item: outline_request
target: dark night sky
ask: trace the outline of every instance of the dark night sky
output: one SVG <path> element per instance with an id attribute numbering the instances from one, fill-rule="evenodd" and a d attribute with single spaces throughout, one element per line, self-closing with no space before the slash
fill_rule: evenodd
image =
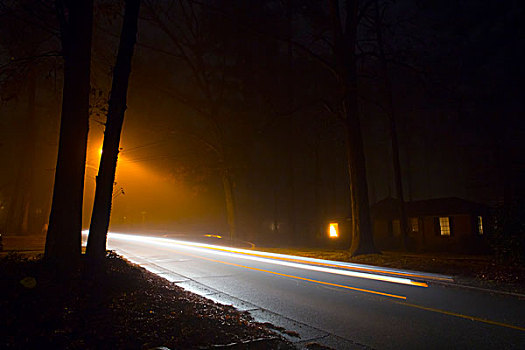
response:
<path id="1" fill-rule="evenodd" d="M 271 237 L 271 223 L 279 222 L 283 231 L 291 232 L 293 219 L 297 230 L 310 230 L 314 218 L 346 217 L 349 208 L 344 139 L 341 122 L 322 105 L 337 105 L 337 89 L 334 79 L 316 61 L 298 49 L 289 54 L 287 43 L 274 37 L 288 38 L 291 29 L 293 39 L 327 57 L 326 47 L 318 37 L 327 38 L 325 17 L 317 1 L 296 1 L 292 27 L 287 26 L 285 12 L 278 1 L 257 1 L 229 6 L 223 1 L 205 1 L 221 11 L 197 8 L 198 35 L 194 38 L 180 9 L 160 14 L 171 31 L 177 33 L 187 53 L 197 46 L 202 56 L 190 54 L 191 62 L 205 65 L 212 83 L 212 93 L 219 111 L 216 119 L 222 133 L 218 138 L 209 120 L 197 109 L 209 110 L 211 105 L 195 80 L 189 65 L 180 56 L 172 40 L 152 21 L 149 12 L 143 9 L 129 92 L 128 106 L 121 144 L 123 150 L 116 181 L 126 194 L 115 197 L 112 224 L 114 228 L 125 227 L 225 232 L 226 228 L 224 204 L 217 157 L 203 141 L 222 144 L 233 168 L 240 226 L 247 238 L 258 232 Z M 523 6 L 522 1 L 403 1 L 387 2 L 385 39 L 389 58 L 402 64 L 390 64 L 394 102 L 398 116 L 401 159 L 406 199 L 422 199 L 454 196 L 492 204 L 502 200 L 502 173 L 510 179 L 516 196 L 523 195 L 522 175 L 525 162 L 521 151 L 524 134 L 522 86 L 524 57 Z M 58 56 L 25 61 L 19 59 L 58 49 L 58 40 L 46 30 L 55 26 L 52 14 L 26 24 L 19 18 L 32 15 L 14 5 L 16 12 L 3 12 L 0 28 L 0 88 L 4 101 L 0 107 L 0 156 L 6 166 L 0 167 L 1 225 L 7 223 L 6 214 L 16 196 L 28 192 L 34 231 L 47 220 L 56 156 L 61 85 L 61 61 Z M 359 62 L 361 111 L 371 203 L 394 194 L 388 121 L 382 106 L 377 59 L 367 55 Z M 97 112 L 108 93 L 120 22 L 109 2 L 100 1 L 95 14 L 92 85 L 96 89 L 89 142 L 84 223 L 87 227 L 103 129 Z M 30 71 L 36 79 L 35 116 L 29 117 Z M 359 28 L 364 52 L 373 47 L 367 27 Z M 160 8 L 169 2 L 158 2 Z"/>

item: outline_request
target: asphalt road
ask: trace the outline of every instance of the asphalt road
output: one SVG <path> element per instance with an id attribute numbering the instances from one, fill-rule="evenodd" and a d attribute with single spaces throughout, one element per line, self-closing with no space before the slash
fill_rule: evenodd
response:
<path id="1" fill-rule="evenodd" d="M 267 321 L 297 333 L 300 338 L 289 332 L 288 338 L 301 346 L 311 343 L 318 343 L 338 349 L 368 348 L 383 349 L 525 349 L 525 298 L 441 285 L 432 281 L 445 281 L 448 277 L 395 270 L 385 271 L 363 265 L 356 265 L 226 248 L 178 241 L 170 239 L 118 234 L 109 234 L 108 246 L 130 260 L 189 290 L 225 304 L 231 304 L 242 310 L 248 310 L 258 321 Z"/>

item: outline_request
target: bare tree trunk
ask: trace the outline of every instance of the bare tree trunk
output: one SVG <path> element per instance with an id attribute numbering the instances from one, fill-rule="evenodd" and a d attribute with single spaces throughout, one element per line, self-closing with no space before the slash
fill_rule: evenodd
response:
<path id="1" fill-rule="evenodd" d="M 315 230 L 315 234 L 322 232 L 323 228 L 323 223 L 322 225 L 323 217 L 321 210 L 321 166 L 320 153 L 321 135 L 320 126 L 317 129 L 317 134 L 314 143 L 314 201 L 315 215 L 314 220 Z M 337 181 L 333 178 L 333 182 Z"/>
<path id="2" fill-rule="evenodd" d="M 64 57 L 64 81 L 59 146 L 51 212 L 45 250 L 45 258 L 48 263 L 56 264 L 64 268 L 73 268 L 78 263 L 81 252 L 81 241 L 82 209 L 87 141 L 89 122 L 90 67 L 93 12 L 93 0 L 84 0 L 66 1 L 57 0 L 56 3 L 59 20 L 61 25 L 62 45 Z"/>
<path id="3" fill-rule="evenodd" d="M 28 118 L 27 127 L 28 129 L 26 143 L 26 149 L 24 159 L 25 172 L 23 189 L 24 193 L 22 204 L 22 210 L 21 233 L 29 233 L 34 226 L 32 220 L 34 220 L 34 215 L 31 214 L 32 203 L 34 198 L 33 188 L 34 182 L 36 141 L 37 137 L 36 112 L 36 96 L 37 82 L 35 74 L 32 70 L 29 74 L 28 99 L 28 112 L 27 110 Z"/>
<path id="4" fill-rule="evenodd" d="M 101 259 L 105 257 L 107 233 L 109 225 L 111 211 L 113 188 L 118 157 L 121 132 L 127 103 L 127 93 L 134 47 L 136 40 L 140 0 L 125 0 L 125 11 L 116 64 L 114 70 L 111 94 L 109 102 L 106 126 L 99 170 L 96 180 L 96 190 L 86 253 L 90 258 Z"/>
<path id="5" fill-rule="evenodd" d="M 289 192 L 290 198 L 288 211 L 289 211 L 290 228 L 291 232 L 290 238 L 293 244 L 297 244 L 301 242 L 301 238 L 298 234 L 297 227 L 296 202 L 296 178 L 294 173 L 295 145 L 292 138 L 286 138 L 287 145 L 288 159 L 287 169 Z M 286 14 L 287 22 L 286 27 L 287 35 L 290 41 L 287 45 L 287 63 L 290 76 L 286 85 L 286 91 L 287 99 L 291 109 L 294 109 L 294 99 L 295 95 L 294 86 L 293 47 L 291 41 L 293 37 L 293 6 L 292 1 L 288 1 L 286 5 Z M 290 120 L 290 136 L 295 132 L 295 121 L 292 117 Z"/>
<path id="6" fill-rule="evenodd" d="M 332 15 L 334 38 L 334 51 L 343 99 L 343 112 L 346 124 L 348 165 L 350 184 L 351 205 L 353 226 L 350 252 L 353 256 L 362 254 L 375 253 L 376 251 L 373 240 L 370 220 L 368 190 L 365 159 L 359 115 L 357 93 L 357 78 L 355 49 L 357 32 L 357 22 L 358 4 L 357 0 L 343 2 L 344 17 L 340 13 L 341 6 L 338 0 L 330 0 Z"/>
<path id="7" fill-rule="evenodd" d="M 227 218 L 230 239 L 237 238 L 236 225 L 236 218 L 234 196 L 233 181 L 229 172 L 228 169 L 225 168 L 221 170 L 221 177 L 224 191 L 225 195 L 225 199 Z"/>
<path id="8" fill-rule="evenodd" d="M 380 64 L 383 77 L 385 100 L 386 98 L 387 108 L 386 108 L 389 119 L 391 139 L 392 156 L 394 175 L 394 180 L 396 197 L 399 199 L 400 220 L 401 228 L 401 241 L 403 249 L 407 249 L 408 226 L 405 207 L 404 195 L 400 162 L 399 155 L 399 144 L 397 134 L 397 129 L 396 116 L 393 98 L 392 85 L 388 68 L 387 58 L 385 52 L 380 18 L 378 1 L 376 0 L 375 3 L 375 23 L 376 35 L 378 47 Z"/>
<path id="9" fill-rule="evenodd" d="M 352 256 L 363 254 L 376 253 L 371 226 L 369 209 L 368 188 L 366 174 L 366 168 L 357 102 L 357 96 L 351 94 L 344 99 L 344 104 L 346 115 L 347 145 L 348 165 L 350 181 L 350 188 L 352 215 L 352 240 L 350 250 Z"/>
<path id="10" fill-rule="evenodd" d="M 13 233 L 28 233 L 29 229 L 30 211 L 30 203 L 32 198 L 32 194 L 35 154 L 36 132 L 36 126 L 35 122 L 36 116 L 36 77 L 33 71 L 30 71 L 27 76 L 27 109 L 23 122 L 26 129 L 25 137 L 20 143 L 20 155 L 16 177 L 6 219 L 6 226 L 5 231 Z"/>
<path id="11" fill-rule="evenodd" d="M 295 149 L 294 144 L 287 140 L 288 145 L 287 146 L 287 181 L 286 181 L 288 188 L 289 196 L 289 201 L 288 214 L 290 225 L 290 240 L 292 244 L 296 244 L 300 241 L 300 237 L 298 237 L 297 233 L 296 198 L 295 180 L 294 165 L 294 155 Z M 290 129 L 292 135 L 294 131 L 293 128 Z"/>
<path id="12" fill-rule="evenodd" d="M 24 168 L 24 161 L 20 159 L 20 164 L 19 164 L 16 177 L 15 182 L 7 210 L 5 222 L 5 229 L 6 233 L 20 233 L 20 229 L 21 215 L 20 207 L 23 206 L 23 197 L 24 197 L 22 181 Z"/>

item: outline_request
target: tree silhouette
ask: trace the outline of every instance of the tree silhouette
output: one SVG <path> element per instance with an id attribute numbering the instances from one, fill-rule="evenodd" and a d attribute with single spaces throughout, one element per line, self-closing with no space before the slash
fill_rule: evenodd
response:
<path id="1" fill-rule="evenodd" d="M 106 240 L 110 219 L 114 183 L 119 149 L 120 138 L 126 107 L 128 84 L 131 71 L 131 63 L 136 40 L 140 0 L 125 0 L 125 11 L 116 63 L 113 74 L 113 79 L 109 103 L 99 170 L 96 180 L 96 189 L 86 253 L 92 259 L 100 260 L 105 257 Z"/>
<path id="2" fill-rule="evenodd" d="M 81 239 L 82 209 L 89 115 L 90 74 L 93 8 L 93 0 L 63 1 L 58 0 L 56 4 L 59 21 L 64 62 L 64 81 L 59 146 L 51 211 L 45 249 L 45 259 L 50 263 L 56 264 L 65 269 L 74 267 L 78 263 L 81 251 Z"/>

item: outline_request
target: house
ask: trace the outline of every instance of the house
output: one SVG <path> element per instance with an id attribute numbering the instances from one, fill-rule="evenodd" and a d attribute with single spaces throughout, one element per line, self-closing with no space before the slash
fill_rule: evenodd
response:
<path id="1" fill-rule="evenodd" d="M 405 209 L 408 229 L 407 246 L 412 249 L 426 251 L 469 252 L 479 252 L 486 249 L 485 237 L 490 226 L 490 220 L 487 207 L 467 200 L 451 197 L 405 202 Z M 377 248 L 388 250 L 401 248 L 400 201 L 393 198 L 386 198 L 373 205 L 371 211 L 372 227 Z"/>

